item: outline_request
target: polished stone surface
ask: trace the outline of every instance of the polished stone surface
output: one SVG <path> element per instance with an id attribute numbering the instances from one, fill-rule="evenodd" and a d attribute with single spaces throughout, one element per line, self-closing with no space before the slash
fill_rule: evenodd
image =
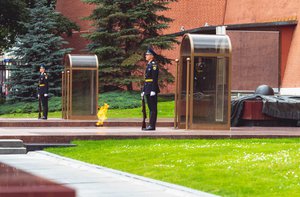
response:
<path id="1" fill-rule="evenodd" d="M 56 183 L 52 181 L 47 180 L 38 176 L 33 175 L 17 168 L 8 165 L 0 162 L 0 196 L 11 197 L 39 197 L 43 196 L 52 197 L 75 197 L 75 190 L 69 188 Z"/>

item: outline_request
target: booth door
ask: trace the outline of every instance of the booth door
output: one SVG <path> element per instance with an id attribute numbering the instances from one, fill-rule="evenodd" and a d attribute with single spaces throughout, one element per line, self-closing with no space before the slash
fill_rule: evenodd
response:
<path id="1" fill-rule="evenodd" d="M 177 74 L 178 74 L 177 78 L 179 83 L 178 91 L 178 99 L 176 105 L 177 105 L 176 109 L 177 109 L 177 119 L 178 125 L 177 123 L 178 128 L 182 129 L 186 128 L 186 124 L 187 120 L 188 120 L 186 115 L 187 111 L 186 112 L 187 98 L 187 69 L 188 65 L 187 56 L 183 56 L 180 60 L 180 66 Z"/>
<path id="2" fill-rule="evenodd" d="M 97 70 L 77 70 L 73 69 L 72 72 L 72 76 L 71 99 L 72 103 L 71 107 L 72 115 L 73 119 L 76 115 L 77 118 L 87 118 L 96 117 L 97 108 L 96 93 L 97 84 L 96 83 L 96 79 L 97 75 L 96 74 Z"/>
<path id="3" fill-rule="evenodd" d="M 220 128 L 220 129 L 228 127 L 228 93 L 229 75 L 228 71 L 229 59 L 226 57 L 194 57 L 190 63 L 186 61 L 186 57 L 183 56 L 180 71 L 180 76 L 178 76 L 179 82 L 179 96 L 177 105 L 178 109 L 178 123 L 179 128 L 196 129 L 209 129 Z"/>
<path id="4" fill-rule="evenodd" d="M 228 124 L 228 93 L 229 75 L 228 71 L 229 59 L 225 57 L 195 57 L 191 65 L 193 70 L 191 72 L 193 76 L 191 79 L 190 100 L 190 114 L 191 118 L 190 122 L 191 126 L 190 127 L 195 129 L 202 128 L 221 128 L 227 128 Z"/>
<path id="5" fill-rule="evenodd" d="M 67 69 L 63 72 L 62 77 L 62 118 L 67 119 L 69 119 L 70 115 L 70 71 L 71 70 Z"/>

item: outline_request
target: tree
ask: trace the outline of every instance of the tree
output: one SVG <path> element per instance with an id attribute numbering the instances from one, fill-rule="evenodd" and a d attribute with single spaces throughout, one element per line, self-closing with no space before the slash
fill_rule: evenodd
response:
<path id="1" fill-rule="evenodd" d="M 62 39 L 62 37 L 58 35 L 60 33 L 57 28 L 58 24 L 57 19 L 59 14 L 51 6 L 47 6 L 47 0 L 40 0 L 35 3 L 33 8 L 28 8 L 29 12 L 29 20 L 23 24 L 27 30 L 27 33 L 18 37 L 11 53 L 19 61 L 23 64 L 13 65 L 9 68 L 12 69 L 10 80 L 8 84 L 10 86 L 9 99 L 18 100 L 32 100 L 36 99 L 37 85 L 39 74 L 38 75 L 39 65 L 42 63 L 46 65 L 49 76 L 49 90 L 51 94 L 58 95 L 60 94 L 61 80 L 61 72 L 63 68 L 61 64 L 64 54 L 68 53 L 72 50 L 69 48 L 63 48 L 63 45 L 68 43 Z"/>
<path id="2" fill-rule="evenodd" d="M 5 49 L 6 49 L 14 43 L 16 35 L 20 33 L 24 32 L 24 28 L 20 23 L 20 22 L 25 20 L 27 12 L 26 11 L 26 4 L 24 0 L 1 0 L 0 3 L 0 9 L 1 7 L 0 16 L 0 52 L 1 52 Z"/>
<path id="3" fill-rule="evenodd" d="M 84 36 L 93 42 L 87 48 L 98 56 L 100 69 L 99 76 L 101 85 L 105 87 L 113 86 L 122 87 L 126 86 L 128 90 L 132 90 L 132 83 L 141 81 L 144 71 L 141 63 L 144 59 L 144 54 L 149 45 L 158 50 L 172 49 L 172 44 L 177 43 L 176 39 L 173 37 L 161 35 L 162 30 L 167 29 L 169 24 L 172 20 L 161 14 L 164 11 L 168 10 L 167 4 L 172 1 L 136 0 L 84 0 L 85 3 L 94 4 L 97 6 L 91 15 L 86 19 L 94 21 L 95 31 Z M 161 72 L 160 77 L 161 81 L 168 82 L 172 81 L 173 77 L 163 65 L 170 62 L 167 58 L 160 56 L 159 60 L 162 65 L 160 68 Z"/>

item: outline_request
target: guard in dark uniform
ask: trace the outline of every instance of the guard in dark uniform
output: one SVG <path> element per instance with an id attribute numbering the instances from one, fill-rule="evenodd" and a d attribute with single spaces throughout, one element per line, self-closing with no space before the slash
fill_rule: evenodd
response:
<path id="1" fill-rule="evenodd" d="M 40 118 L 43 119 L 47 120 L 48 110 L 48 76 L 46 72 L 45 71 L 45 66 L 46 65 L 42 64 L 41 63 L 40 67 L 39 85 L 38 86 L 38 95 L 39 99 L 41 99 L 42 106 L 43 110 L 43 117 Z"/>
<path id="2" fill-rule="evenodd" d="M 154 60 L 156 53 L 150 48 L 146 51 L 145 57 L 147 61 L 148 61 L 145 73 L 145 81 L 143 89 L 141 96 L 146 96 L 148 106 L 150 113 L 149 125 L 144 129 L 147 130 L 155 130 L 157 118 L 157 94 L 161 91 L 159 90 L 158 81 L 159 69 L 157 64 Z"/>

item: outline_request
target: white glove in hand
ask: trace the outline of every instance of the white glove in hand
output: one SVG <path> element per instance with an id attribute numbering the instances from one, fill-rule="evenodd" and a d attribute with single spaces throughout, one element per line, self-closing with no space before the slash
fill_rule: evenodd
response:
<path id="1" fill-rule="evenodd" d="M 157 94 L 153 91 L 151 91 L 150 94 L 150 96 L 155 96 Z"/>
<path id="2" fill-rule="evenodd" d="M 49 94 L 44 94 L 44 97 L 47 97 L 48 95 Z"/>
<path id="3" fill-rule="evenodd" d="M 144 96 L 144 92 L 142 92 L 141 95 L 142 98 Z"/>
<path id="4" fill-rule="evenodd" d="M 40 94 L 36 95 L 39 97 L 37 98 L 40 98 Z"/>

